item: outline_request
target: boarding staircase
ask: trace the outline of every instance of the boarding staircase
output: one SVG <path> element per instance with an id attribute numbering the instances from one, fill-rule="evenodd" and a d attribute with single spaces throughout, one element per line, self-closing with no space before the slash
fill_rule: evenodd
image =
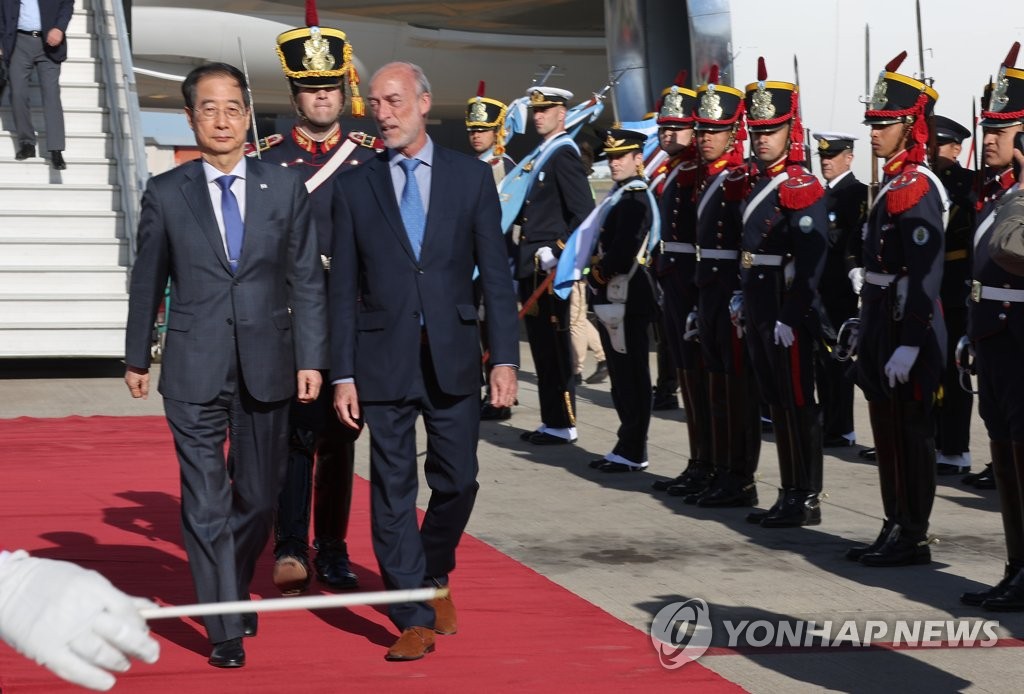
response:
<path id="1" fill-rule="evenodd" d="M 67 32 L 68 58 L 61 68 L 61 93 L 65 114 L 67 170 L 54 171 L 47 160 L 43 114 L 37 86 L 33 88 L 33 121 L 38 133 L 37 158 L 17 162 L 9 95 L 0 98 L 0 120 L 6 133 L 0 136 L 0 358 L 51 357 L 115 357 L 123 355 L 128 279 L 134 252 L 131 236 L 137 219 L 139 198 L 147 176 L 145 154 L 138 125 L 138 108 L 121 0 L 87 0 L 77 3 Z"/>

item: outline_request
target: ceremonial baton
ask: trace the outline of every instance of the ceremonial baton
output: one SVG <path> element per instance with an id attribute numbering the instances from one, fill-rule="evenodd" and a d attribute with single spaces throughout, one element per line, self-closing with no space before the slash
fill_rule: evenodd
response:
<path id="1" fill-rule="evenodd" d="M 229 614 L 245 614 L 249 613 L 328 609 L 361 605 L 374 605 L 411 602 L 424 602 L 434 599 L 447 597 L 449 592 L 447 587 L 429 587 L 416 589 L 370 592 L 341 595 L 328 595 L 251 600 L 158 607 L 141 609 L 139 613 L 145 620 L 149 620 Z"/>
<path id="2" fill-rule="evenodd" d="M 539 300 L 540 296 L 552 286 L 555 276 L 555 272 L 550 272 L 545 279 L 534 291 L 523 304 L 518 314 L 518 319 L 522 320 L 529 309 L 533 307 Z M 489 361 L 490 355 L 489 350 L 482 355 L 482 361 L 485 365 Z"/>
<path id="3" fill-rule="evenodd" d="M 247 63 L 242 45 L 241 36 L 237 37 L 243 73 L 245 77 L 250 106 L 251 124 L 254 138 L 255 152 L 257 159 L 261 159 L 260 142 L 258 131 L 250 79 L 247 67 Z"/>

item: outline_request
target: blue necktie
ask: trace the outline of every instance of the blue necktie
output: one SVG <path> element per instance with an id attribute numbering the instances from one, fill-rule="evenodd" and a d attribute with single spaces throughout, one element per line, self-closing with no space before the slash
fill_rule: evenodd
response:
<path id="1" fill-rule="evenodd" d="M 425 214 L 418 184 L 413 171 L 422 163 L 417 159 L 402 159 L 399 163 L 405 171 L 406 179 L 400 205 L 400 211 L 404 227 L 417 260 L 419 260 L 425 225 Z"/>
<path id="2" fill-rule="evenodd" d="M 236 272 L 242 248 L 244 233 L 244 225 L 242 220 L 238 203 L 234 194 L 231 190 L 231 186 L 237 177 L 232 175 L 225 175 L 215 179 L 222 191 L 221 206 L 229 264 L 232 272 Z"/>

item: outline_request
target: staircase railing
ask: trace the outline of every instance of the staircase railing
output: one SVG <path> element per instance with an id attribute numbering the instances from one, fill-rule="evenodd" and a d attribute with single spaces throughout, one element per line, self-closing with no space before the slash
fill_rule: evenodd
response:
<path id="1" fill-rule="evenodd" d="M 136 236 L 141 200 L 149 175 L 135 78 L 126 18 L 122 0 L 92 0 L 97 47 L 105 90 L 113 152 L 117 173 L 127 246 L 127 265 L 130 272 L 136 253 Z M 110 35 L 111 16 L 113 20 L 114 36 Z M 119 59 L 115 57 L 115 41 Z"/>

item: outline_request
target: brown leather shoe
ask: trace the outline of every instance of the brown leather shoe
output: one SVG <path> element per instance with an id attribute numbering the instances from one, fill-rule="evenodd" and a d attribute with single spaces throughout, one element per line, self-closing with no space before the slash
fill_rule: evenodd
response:
<path id="1" fill-rule="evenodd" d="M 449 589 L 448 596 L 441 598 L 436 598 L 430 601 L 431 606 L 435 612 L 435 625 L 434 630 L 437 634 L 446 635 L 454 635 L 457 631 L 457 625 L 456 612 Z"/>
<path id="2" fill-rule="evenodd" d="M 284 555 L 277 559 L 273 568 L 272 579 L 274 584 L 284 596 L 292 596 L 301 594 L 308 588 L 311 579 L 308 565 L 299 557 Z"/>
<path id="3" fill-rule="evenodd" d="M 434 650 L 435 636 L 433 631 L 426 627 L 411 627 L 404 630 L 399 638 L 388 650 L 385 659 L 391 661 L 408 661 L 420 659 Z"/>

